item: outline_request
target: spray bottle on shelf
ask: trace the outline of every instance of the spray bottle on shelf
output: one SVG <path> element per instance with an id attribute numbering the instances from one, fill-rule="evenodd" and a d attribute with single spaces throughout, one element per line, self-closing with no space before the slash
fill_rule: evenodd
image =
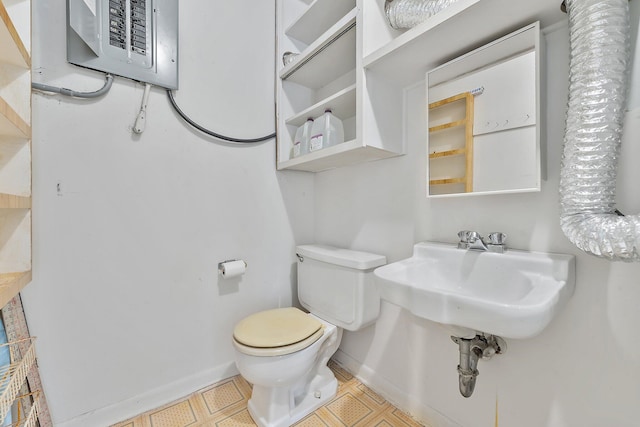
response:
<path id="1" fill-rule="evenodd" d="M 309 143 L 309 151 L 312 152 L 344 142 L 344 131 L 342 122 L 340 119 L 333 115 L 331 109 L 326 109 L 324 114 L 315 120 L 311 131 L 311 135 Z"/>
<path id="2" fill-rule="evenodd" d="M 301 126 L 297 129 L 293 143 L 291 151 L 290 158 L 293 158 L 309 153 L 309 143 L 313 125 L 314 121 L 313 118 L 308 118 L 306 122 Z"/>

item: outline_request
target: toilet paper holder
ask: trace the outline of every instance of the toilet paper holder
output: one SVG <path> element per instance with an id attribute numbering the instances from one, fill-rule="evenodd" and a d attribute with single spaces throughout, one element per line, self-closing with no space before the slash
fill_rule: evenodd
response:
<path id="1" fill-rule="evenodd" d="M 229 259 L 218 263 L 218 272 L 219 274 L 224 276 L 225 274 L 225 266 L 230 263 L 234 263 L 241 262 L 244 264 L 245 269 L 248 265 L 246 261 L 237 259 Z"/>

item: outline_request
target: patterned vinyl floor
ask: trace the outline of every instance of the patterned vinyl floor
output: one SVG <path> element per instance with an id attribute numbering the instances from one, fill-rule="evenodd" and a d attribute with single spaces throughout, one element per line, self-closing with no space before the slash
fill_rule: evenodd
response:
<path id="1" fill-rule="evenodd" d="M 112 426 L 113 427 L 248 427 L 255 426 L 248 412 L 246 405 L 251 393 L 251 386 L 240 375 L 219 382 L 182 399 Z M 359 381 L 336 363 L 330 362 L 329 366 L 334 372 L 339 383 L 338 393 L 334 399 L 305 418 L 294 425 L 302 427 L 418 427 L 423 426 L 395 407 Z"/>

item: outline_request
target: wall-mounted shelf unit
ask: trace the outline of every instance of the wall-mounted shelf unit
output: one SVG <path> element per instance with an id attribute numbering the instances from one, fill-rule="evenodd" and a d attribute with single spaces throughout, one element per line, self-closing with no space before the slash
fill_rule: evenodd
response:
<path id="1" fill-rule="evenodd" d="M 30 270 L 27 271 L 14 273 L 4 273 L 0 274 L 0 305 L 4 306 L 28 284 L 31 282 L 32 274 Z"/>
<path id="2" fill-rule="evenodd" d="M 18 137 L 16 138 L 30 139 L 30 127 L 28 123 L 24 121 L 16 111 L 2 98 L 0 98 L 0 135 Z"/>
<path id="3" fill-rule="evenodd" d="M 505 2 L 501 0 L 459 0 L 414 28 L 404 31 L 389 32 L 386 38 L 378 37 L 378 43 L 371 46 L 363 61 L 363 66 L 381 76 L 383 75 L 398 86 L 405 87 L 422 79 L 427 71 L 467 52 L 481 46 L 502 35 L 535 21 L 540 21 L 542 26 L 550 25 L 567 18 L 560 8 L 560 2 L 556 0 L 514 0 Z M 363 0 L 373 16 L 384 14 L 384 0 Z M 365 37 L 377 29 L 371 28 L 366 31 Z"/>
<path id="4" fill-rule="evenodd" d="M 343 17 L 334 25 L 311 44 L 289 64 L 280 71 L 280 78 L 292 82 L 314 89 L 318 89 L 323 87 L 355 68 L 355 56 L 356 36 L 355 32 L 357 9 L 353 9 Z"/>
<path id="5" fill-rule="evenodd" d="M 29 50 L 26 43 L 24 43 L 12 18 L 8 11 L 3 4 L 0 4 L 0 58 L 2 58 L 2 62 L 20 67 L 29 68 L 31 64 Z"/>
<path id="6" fill-rule="evenodd" d="M 20 0 L 7 3 L 0 2 L 0 307 L 4 305 L 16 295 L 31 279 L 31 91 L 30 28 L 30 9 L 31 5 L 29 0 Z"/>
<path id="7" fill-rule="evenodd" d="M 308 117 L 318 117 L 324 113 L 326 106 L 331 106 L 332 113 L 339 117 L 351 117 L 356 115 L 356 85 L 354 84 L 345 88 L 287 119 L 285 124 L 292 126 L 301 126 L 306 121 Z"/>
<path id="8" fill-rule="evenodd" d="M 405 93 L 410 87 L 423 83 L 426 72 L 527 24 L 537 21 L 546 26 L 565 20 L 567 16 L 560 9 L 558 0 L 460 0 L 410 30 L 394 30 L 388 24 L 384 10 L 385 0 L 277 0 L 278 16 L 277 71 L 277 168 L 318 171 L 365 161 L 397 156 L 405 153 Z M 326 108 L 331 108 L 336 116 L 342 120 L 345 128 L 345 147 L 290 159 L 291 145 L 297 128 L 309 117 L 316 117 Z M 290 63 L 283 67 L 281 57 L 287 51 L 300 54 Z M 338 112 L 337 102 L 344 102 L 349 107 Z"/>
<path id="9" fill-rule="evenodd" d="M 473 192 L 473 149 L 474 97 L 469 91 L 429 103 L 429 128 L 430 140 L 429 163 L 429 186 L 461 184 L 464 192 Z M 440 135 L 440 143 L 437 142 L 436 134 Z M 449 176 L 445 178 L 440 177 L 444 174 Z M 463 132 L 452 132 L 457 129 Z M 456 192 L 454 189 L 449 192 Z"/>
<path id="10" fill-rule="evenodd" d="M 282 55 L 288 51 L 299 53 L 295 60 L 278 70 L 277 95 L 278 130 L 277 135 L 277 168 L 316 172 L 361 162 L 396 156 L 404 152 L 401 138 L 392 144 L 369 143 L 363 136 L 363 122 L 360 118 L 362 113 L 358 108 L 362 94 L 363 72 L 361 65 L 361 9 L 355 0 L 278 0 L 278 65 L 282 64 Z M 290 158 L 292 142 L 296 131 L 309 117 L 317 118 L 328 108 L 343 122 L 345 137 L 344 143 L 294 158 Z"/>
<path id="11" fill-rule="evenodd" d="M 320 38 L 322 34 L 330 28 L 335 23 L 339 21 L 353 9 L 355 8 L 355 2 L 342 0 L 314 0 L 286 29 L 284 32 L 287 36 L 309 45 Z"/>

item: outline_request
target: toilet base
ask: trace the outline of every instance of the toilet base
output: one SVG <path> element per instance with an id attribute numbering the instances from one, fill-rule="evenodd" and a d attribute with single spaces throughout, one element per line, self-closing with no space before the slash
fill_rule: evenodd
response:
<path id="1" fill-rule="evenodd" d="M 255 423 L 260 427 L 288 427 L 300 420 L 325 404 L 335 397 L 337 393 L 338 383 L 332 371 L 325 365 L 310 383 L 302 382 L 294 387 L 266 387 L 254 385 L 251 398 L 248 402 L 248 410 Z"/>

